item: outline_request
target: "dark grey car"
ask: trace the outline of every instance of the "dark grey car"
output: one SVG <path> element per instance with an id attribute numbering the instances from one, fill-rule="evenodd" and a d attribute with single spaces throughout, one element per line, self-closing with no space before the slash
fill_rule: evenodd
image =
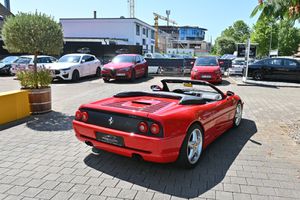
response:
<path id="1" fill-rule="evenodd" d="M 274 80 L 293 81 L 300 82 L 300 63 L 298 60 L 290 58 L 266 58 L 268 59 L 263 59 L 254 63 L 250 65 L 249 64 L 248 73 L 248 77 L 251 77 L 256 80 Z"/>

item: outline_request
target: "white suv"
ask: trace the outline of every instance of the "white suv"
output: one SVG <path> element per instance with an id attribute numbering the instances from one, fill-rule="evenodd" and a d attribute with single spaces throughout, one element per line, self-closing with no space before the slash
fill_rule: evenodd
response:
<path id="1" fill-rule="evenodd" d="M 50 64 L 45 67 L 49 68 L 52 72 L 52 75 L 54 79 L 68 80 L 71 80 L 75 82 L 79 80 L 82 77 L 93 75 L 95 75 L 99 77 L 101 76 L 101 63 L 95 56 L 88 54 L 68 54 L 63 56 L 59 59 L 57 63 Z"/>

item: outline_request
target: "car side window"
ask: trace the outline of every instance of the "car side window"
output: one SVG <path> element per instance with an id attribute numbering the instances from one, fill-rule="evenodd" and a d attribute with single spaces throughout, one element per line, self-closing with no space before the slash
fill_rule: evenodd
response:
<path id="1" fill-rule="evenodd" d="M 83 56 L 82 61 L 84 60 L 84 64 L 86 62 L 88 62 L 89 56 Z"/>
<path id="2" fill-rule="evenodd" d="M 136 63 L 141 63 L 141 60 L 139 56 L 136 56 Z"/>
<path id="3" fill-rule="evenodd" d="M 44 63 L 44 58 L 43 57 L 41 58 L 37 58 L 37 63 Z"/>
<path id="4" fill-rule="evenodd" d="M 90 62 L 95 60 L 96 59 L 92 56 L 88 56 L 90 57 L 86 60 L 86 62 Z"/>
<path id="5" fill-rule="evenodd" d="M 145 61 L 143 57 L 141 56 L 139 56 L 142 63 Z"/>
<path id="6" fill-rule="evenodd" d="M 44 61 L 46 61 L 43 63 L 52 63 L 51 59 L 49 58 L 51 57 L 45 57 Z"/>
<path id="7" fill-rule="evenodd" d="M 287 66 L 292 67 L 296 67 L 298 65 L 297 62 L 290 60 L 284 60 L 284 65 Z"/>
<path id="8" fill-rule="evenodd" d="M 280 59 L 271 59 L 270 61 L 269 59 L 269 64 L 276 67 L 277 66 L 282 66 L 282 60 Z"/>
<path id="9" fill-rule="evenodd" d="M 58 62 L 57 61 L 57 59 L 53 57 L 49 57 L 50 63 Z"/>

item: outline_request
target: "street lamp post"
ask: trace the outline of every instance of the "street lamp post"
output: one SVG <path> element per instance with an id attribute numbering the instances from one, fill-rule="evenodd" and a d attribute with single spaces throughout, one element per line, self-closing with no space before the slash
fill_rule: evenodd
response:
<path id="1" fill-rule="evenodd" d="M 246 67 L 245 71 L 246 70 L 244 74 L 246 75 L 244 76 L 243 77 L 243 82 L 246 82 L 247 81 L 248 73 L 249 58 L 250 54 L 250 50 L 251 42 L 249 37 L 247 41 L 246 57 Z"/>
<path id="2" fill-rule="evenodd" d="M 269 48 L 269 57 L 271 57 L 272 43 L 272 24 L 271 27 L 270 37 Z"/>

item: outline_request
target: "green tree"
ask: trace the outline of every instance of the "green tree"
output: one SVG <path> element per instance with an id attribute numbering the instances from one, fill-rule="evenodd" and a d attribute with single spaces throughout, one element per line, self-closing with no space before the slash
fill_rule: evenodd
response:
<path id="1" fill-rule="evenodd" d="M 222 37 L 218 37 L 215 42 L 215 52 L 217 55 L 232 54 L 233 54 L 236 49 L 236 47 L 235 40 L 233 38 L 229 37 L 224 37 L 220 36 Z"/>
<path id="2" fill-rule="evenodd" d="M 260 12 L 259 20 L 263 20 L 266 17 L 271 17 L 277 19 L 287 19 L 293 21 L 300 19 L 300 0 L 258 0 L 258 4 L 253 10 L 251 15 L 252 17 L 256 15 Z"/>
<path id="3" fill-rule="evenodd" d="M 257 51 L 257 55 L 260 57 L 268 56 L 269 54 L 270 47 L 272 48 L 270 49 L 277 49 L 278 45 L 278 26 L 275 21 L 276 20 L 272 19 L 265 18 L 261 20 L 260 20 L 254 25 L 252 34 L 251 35 L 251 42 L 254 43 L 258 43 Z M 270 46 L 270 42 L 271 42 L 271 46 Z"/>
<path id="4" fill-rule="evenodd" d="M 300 33 L 298 29 L 292 26 L 290 22 L 286 20 L 282 20 L 279 24 L 278 41 L 279 39 L 278 44 L 279 54 L 283 56 L 288 56 L 292 55 L 296 52 L 298 48 L 298 44 L 300 43 Z"/>
<path id="5" fill-rule="evenodd" d="M 2 29 L 2 36 L 4 43 L 4 48 L 13 53 L 25 53 L 34 55 L 35 87 L 38 88 L 37 65 L 36 67 L 37 59 L 37 55 L 41 54 L 58 55 L 62 52 L 63 46 L 63 35 L 62 31 L 61 26 L 57 23 L 50 17 L 44 14 L 38 13 L 31 14 L 33 13 L 19 13 L 15 16 L 8 17 L 5 22 Z"/>
<path id="6" fill-rule="evenodd" d="M 242 43 L 247 42 L 245 41 L 249 38 L 251 31 L 251 30 L 247 24 L 242 20 L 237 20 L 239 21 L 234 22 L 234 24 L 225 29 L 222 33 L 221 36 L 226 37 L 231 37 L 238 43 Z"/>

